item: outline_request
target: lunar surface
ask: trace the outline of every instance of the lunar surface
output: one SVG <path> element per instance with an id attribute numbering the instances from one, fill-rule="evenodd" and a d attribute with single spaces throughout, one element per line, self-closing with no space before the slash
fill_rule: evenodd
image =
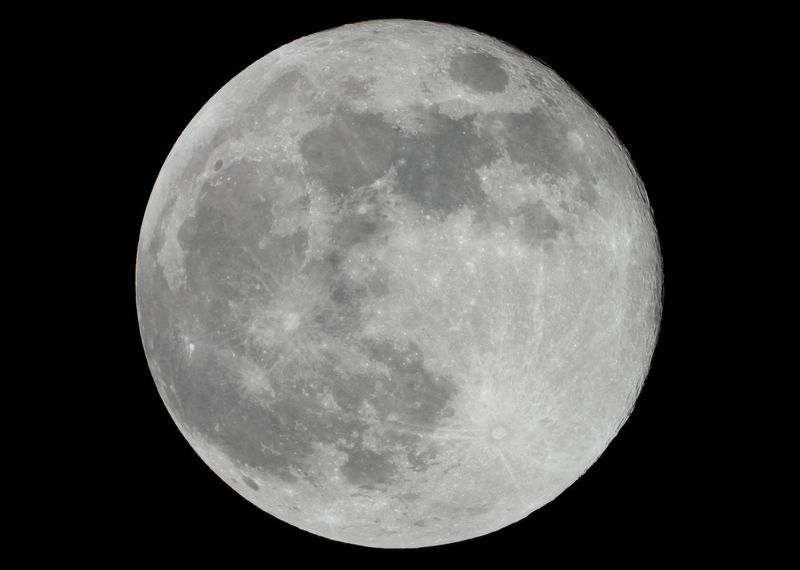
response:
<path id="1" fill-rule="evenodd" d="M 304 37 L 265 56 L 230 81 L 197 114 L 175 144 L 156 181 L 142 224 L 136 267 L 137 302 L 142 341 L 159 393 L 178 427 L 202 459 L 237 492 L 268 513 L 299 528 L 331 539 L 375 547 L 422 547 L 478 537 L 517 521 L 556 497 L 591 466 L 628 418 L 645 378 L 659 328 L 662 273 L 656 232 L 644 187 L 621 143 L 598 113 L 546 65 L 500 41 L 466 29 L 427 22 L 397 20 L 354 24 Z"/>

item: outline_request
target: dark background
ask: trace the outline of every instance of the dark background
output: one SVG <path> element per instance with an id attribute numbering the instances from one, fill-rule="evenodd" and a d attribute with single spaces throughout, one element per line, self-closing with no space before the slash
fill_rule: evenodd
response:
<path id="1" fill-rule="evenodd" d="M 506 564 L 573 563 L 591 561 L 652 563 L 725 559 L 745 546 L 727 536 L 728 525 L 737 521 L 722 493 L 729 473 L 722 470 L 713 399 L 722 381 L 710 362 L 719 348 L 708 343 L 715 316 L 707 279 L 723 261 L 708 253 L 714 246 L 714 225 L 709 223 L 702 186 L 713 159 L 698 152 L 714 136 L 710 85 L 716 82 L 721 62 L 740 47 L 714 33 L 727 25 L 722 17 L 654 9 L 644 13 L 580 13 L 568 6 L 562 13 L 519 13 L 499 5 L 491 9 L 335 9 L 297 8 L 293 13 L 229 11 L 223 6 L 174 14 L 133 10 L 97 15 L 75 34 L 81 67 L 94 84 L 83 93 L 83 107 L 94 119 L 91 137 L 104 162 L 91 211 L 103 209 L 96 228 L 105 238 L 91 245 L 96 293 L 101 300 L 99 341 L 103 348 L 87 381 L 94 391 L 79 454 L 98 469 L 82 474 L 86 489 L 75 493 L 79 515 L 70 525 L 70 548 L 79 554 L 108 555 L 110 560 L 167 555 L 191 563 L 210 559 L 251 560 L 265 566 L 286 559 L 302 567 L 316 563 L 451 564 L 458 561 Z M 663 325 L 649 375 L 631 418 L 594 466 L 563 494 L 522 521 L 490 535 L 457 544 L 412 551 L 381 551 L 329 541 L 284 524 L 245 501 L 203 464 L 177 430 L 160 399 L 148 369 L 138 332 L 134 290 L 134 266 L 139 228 L 152 185 L 175 140 L 202 105 L 233 76 L 270 51 L 298 37 L 351 22 L 397 17 L 454 23 L 492 35 L 544 61 L 573 86 L 607 119 L 627 148 L 643 179 L 655 214 L 664 261 L 665 283 Z"/>

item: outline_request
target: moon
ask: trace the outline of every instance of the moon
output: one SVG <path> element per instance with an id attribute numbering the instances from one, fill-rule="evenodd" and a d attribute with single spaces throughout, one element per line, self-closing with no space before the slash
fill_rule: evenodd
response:
<path id="1" fill-rule="evenodd" d="M 628 154 L 607 123 L 576 91 L 543 63 L 501 41 L 464 28 L 422 21 L 386 20 L 348 25 L 298 39 L 261 58 L 226 84 L 194 117 L 170 152 L 155 183 L 141 226 L 136 268 L 136 297 L 142 343 L 160 396 L 182 434 L 210 468 L 248 501 L 288 524 L 330 539 L 378 548 L 415 548 L 455 542 L 484 535 L 520 520 L 558 496 L 594 463 L 629 416 L 645 379 L 658 334 L 661 311 L 662 266 L 655 225 L 645 190 Z"/>

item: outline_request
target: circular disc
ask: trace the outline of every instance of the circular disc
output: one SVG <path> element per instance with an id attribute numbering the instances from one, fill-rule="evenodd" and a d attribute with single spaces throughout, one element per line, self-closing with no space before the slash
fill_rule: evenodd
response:
<path id="1" fill-rule="evenodd" d="M 378 547 L 421 547 L 480 536 L 517 521 L 559 495 L 597 459 L 624 422 L 644 381 L 658 330 L 662 273 L 656 233 L 644 188 L 624 148 L 601 117 L 547 66 L 510 46 L 471 30 L 427 22 L 396 20 L 350 25 L 301 38 L 263 57 L 224 86 L 196 115 L 174 146 L 156 182 L 142 225 L 136 269 L 137 303 L 144 348 L 160 394 L 180 430 L 206 463 L 246 499 L 283 521 L 331 539 Z"/>

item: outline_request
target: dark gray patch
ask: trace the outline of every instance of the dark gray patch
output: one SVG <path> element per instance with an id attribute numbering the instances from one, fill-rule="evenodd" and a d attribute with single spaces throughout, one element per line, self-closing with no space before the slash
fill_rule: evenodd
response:
<path id="1" fill-rule="evenodd" d="M 344 276 L 337 276 L 330 285 L 330 299 L 334 304 L 339 318 L 351 317 L 358 318 L 360 307 L 366 298 L 370 297 L 370 290 L 367 284 L 360 281 L 356 281 Z"/>
<path id="2" fill-rule="evenodd" d="M 330 251 L 321 258 L 309 260 L 303 267 L 302 274 L 308 278 L 309 282 L 316 283 L 329 283 L 334 279 L 341 268 L 342 258 L 338 251 Z"/>
<path id="3" fill-rule="evenodd" d="M 343 475 L 354 485 L 367 488 L 374 488 L 390 483 L 398 477 L 398 469 L 395 463 L 395 458 L 400 458 L 413 449 L 418 449 L 423 442 L 423 438 L 420 434 L 403 429 L 399 429 L 392 425 L 379 421 L 370 432 L 371 443 L 369 447 L 364 445 L 363 439 L 359 439 L 354 446 L 340 446 L 341 450 L 347 452 L 349 456 L 347 463 L 341 469 Z M 411 493 L 406 493 L 397 498 L 408 502 L 419 499 L 418 495 Z M 425 464 L 427 467 L 436 455 L 435 451 L 430 451 Z M 372 446 L 377 442 L 379 451 L 375 450 Z M 419 471 L 426 470 L 420 467 Z"/>
<path id="4" fill-rule="evenodd" d="M 329 376 L 333 381 L 331 384 L 331 390 L 332 396 L 337 404 L 345 411 L 351 413 L 357 413 L 364 402 L 374 397 L 376 388 L 380 379 L 377 377 L 360 374 L 344 375 L 334 369 L 329 371 Z"/>
<path id="5" fill-rule="evenodd" d="M 365 97 L 369 95 L 369 89 L 370 81 L 354 78 L 356 77 L 347 77 L 344 81 L 342 87 L 345 100 L 350 100 Z"/>
<path id="6" fill-rule="evenodd" d="M 487 201 L 487 196 L 483 191 L 476 170 L 494 160 L 498 154 L 491 138 L 485 138 L 479 135 L 472 117 L 454 119 L 433 111 L 426 118 L 425 132 L 401 139 L 397 148 L 397 164 L 398 186 L 396 191 L 427 210 L 444 215 L 454 212 L 463 207 L 479 207 Z"/>
<path id="7" fill-rule="evenodd" d="M 316 178 L 329 190 L 337 194 L 342 195 L 357 188 L 370 184 L 385 174 L 392 162 L 398 134 L 396 129 L 383 121 L 378 114 L 354 113 L 346 109 L 338 109 L 329 124 L 318 127 L 304 136 L 300 142 L 300 149 L 306 164 L 307 173 Z"/>
<path id="8" fill-rule="evenodd" d="M 390 483 L 397 472 L 396 466 L 392 463 L 390 454 L 384 455 L 358 445 L 354 450 L 349 451 L 348 459 L 346 463 L 340 467 L 340 471 L 351 484 L 364 488 L 373 488 Z"/>
<path id="9" fill-rule="evenodd" d="M 424 116 L 425 125 L 417 135 L 403 135 L 399 129 L 386 123 L 376 114 L 354 113 L 346 109 L 337 110 L 330 124 L 319 127 L 302 138 L 301 147 L 308 174 L 316 178 L 329 190 L 341 197 L 354 190 L 368 185 L 384 175 L 393 163 L 397 172 L 398 182 L 396 191 L 427 210 L 446 215 L 466 206 L 479 206 L 487 200 L 475 171 L 493 160 L 499 155 L 492 138 L 480 136 L 472 117 L 453 119 L 437 111 L 435 107 Z"/>
<path id="10" fill-rule="evenodd" d="M 494 200 L 487 202 L 483 208 L 476 210 L 473 220 L 473 227 L 478 234 L 484 236 L 489 234 L 494 231 L 499 227 L 508 227 L 509 223 L 509 217 L 499 206 Z"/>
<path id="11" fill-rule="evenodd" d="M 308 235 L 303 229 L 287 236 L 276 236 L 269 233 L 273 221 L 269 188 L 274 184 L 275 172 L 260 163 L 241 161 L 228 166 L 225 185 L 215 186 L 210 180 L 202 189 L 194 216 L 185 220 L 178 233 L 178 239 L 184 251 L 184 262 L 189 290 L 196 293 L 191 298 L 192 312 L 202 320 L 208 330 L 228 332 L 243 321 L 247 315 L 241 314 L 242 308 L 256 301 L 263 303 L 268 302 L 274 283 L 270 283 L 267 273 L 283 276 L 291 275 L 304 258 Z"/>
<path id="12" fill-rule="evenodd" d="M 428 526 L 427 525 L 426 521 L 422 520 L 417 520 L 419 521 L 412 522 L 413 526 L 422 527 Z"/>
<path id="13" fill-rule="evenodd" d="M 299 69 L 293 68 L 278 77 L 263 89 L 261 95 L 247 110 L 254 115 L 261 115 L 273 105 L 279 110 L 289 108 L 295 103 L 300 94 L 308 91 L 310 84 L 307 79 Z"/>
<path id="14" fill-rule="evenodd" d="M 360 287 L 347 280 L 342 280 L 333 285 L 331 291 L 330 298 L 336 305 L 348 305 L 352 306 L 356 304 L 358 299 L 365 296 L 364 291 L 367 289 L 364 287 Z"/>
<path id="15" fill-rule="evenodd" d="M 398 348 L 388 342 L 368 342 L 365 349 L 373 359 L 386 365 L 390 375 L 377 384 L 375 389 L 376 395 L 370 402 L 381 412 L 383 418 L 395 413 L 401 420 L 422 430 L 434 428 L 439 420 L 446 417 L 449 409 L 447 405 L 457 392 L 457 385 L 449 378 L 436 375 L 425 369 L 423 356 L 418 346 L 411 342 L 407 349 Z"/>
<path id="16" fill-rule="evenodd" d="M 479 93 L 498 93 L 503 91 L 509 82 L 509 78 L 500 59 L 485 52 L 478 51 L 458 54 L 452 57 L 450 61 L 449 74 L 454 81 L 462 84 Z"/>
<path id="17" fill-rule="evenodd" d="M 527 75 L 528 82 L 534 89 L 540 92 L 546 90 L 547 86 L 545 81 L 541 74 L 530 72 Z"/>
<path id="18" fill-rule="evenodd" d="M 389 286 L 388 281 L 385 275 L 377 274 L 371 276 L 366 280 L 367 286 L 371 294 L 375 297 L 385 296 L 389 290 Z"/>
<path id="19" fill-rule="evenodd" d="M 223 161 L 220 159 L 221 160 L 217 160 L 214 165 L 213 168 L 215 171 L 219 171 L 223 165 Z"/>
<path id="20" fill-rule="evenodd" d="M 588 164 L 586 154 L 575 150 L 568 142 L 569 129 L 567 124 L 539 108 L 534 108 L 526 113 L 492 113 L 487 116 L 486 122 L 493 125 L 495 133 L 504 143 L 511 159 L 530 168 L 532 175 L 536 176 L 545 173 L 557 176 L 576 175 L 582 184 L 589 185 L 596 184 L 597 180 Z"/>
<path id="21" fill-rule="evenodd" d="M 543 241 L 555 239 L 561 229 L 561 225 L 557 219 L 551 213 L 544 202 L 540 200 L 534 203 L 523 205 L 520 209 L 517 218 L 520 224 L 520 230 L 525 239 L 532 242 L 539 243 Z"/>
<path id="22" fill-rule="evenodd" d="M 242 479 L 245 484 L 252 489 L 256 491 L 257 491 L 261 488 L 260 487 L 254 480 L 249 477 L 245 475 L 242 475 Z"/>
<path id="23" fill-rule="evenodd" d="M 309 423 L 303 427 L 295 421 L 286 421 L 296 411 L 307 406 L 302 394 L 291 393 L 280 399 L 273 408 L 268 408 L 243 396 L 240 389 L 241 377 L 219 353 L 210 352 L 197 357 L 191 367 L 177 374 L 173 383 L 180 405 L 181 418 L 188 425 L 204 434 L 211 442 L 219 445 L 231 459 L 249 467 L 263 470 L 289 481 L 295 480 L 295 472 L 304 472 L 303 459 L 313 451 L 307 431 L 312 430 L 324 434 L 331 426 Z"/>
<path id="24" fill-rule="evenodd" d="M 501 113 L 494 116 L 500 121 L 501 129 L 498 134 L 505 142 L 510 158 L 516 162 L 528 165 L 534 175 L 542 173 L 549 173 L 562 176 L 571 170 L 568 159 L 570 152 L 567 146 L 565 129 L 545 112 L 535 109 L 527 113 Z"/>
<path id="25" fill-rule="evenodd" d="M 439 377 L 426 370 L 421 352 L 413 343 L 408 349 L 399 349 L 388 343 L 365 343 L 365 351 L 373 359 L 386 365 L 389 374 L 352 374 L 341 368 L 337 358 L 330 354 L 325 369 L 327 385 L 334 400 L 344 411 L 344 417 L 358 417 L 367 403 L 374 412 L 378 428 L 370 436 L 379 442 L 381 452 L 363 445 L 363 429 L 356 430 L 357 434 L 338 448 L 349 453 L 349 460 L 340 470 L 352 485 L 372 489 L 390 482 L 397 472 L 392 457 L 405 455 L 413 470 L 425 471 L 436 456 L 436 449 L 431 445 L 420 449 L 422 433 L 435 430 L 438 422 L 452 411 L 447 405 L 452 399 L 457 388 L 450 379 Z"/>
<path id="26" fill-rule="evenodd" d="M 230 367 L 220 363 L 218 358 L 211 357 L 193 367 L 191 382 L 188 378 L 176 384 L 187 423 L 202 431 L 212 442 L 217 443 L 232 460 L 289 481 L 308 474 L 307 457 L 313 453 L 317 443 L 336 444 L 343 440 L 349 446 L 356 444 L 365 428 L 364 423 L 350 416 L 342 416 L 326 412 L 321 403 L 324 396 L 324 386 L 330 381 L 323 377 L 299 376 L 278 391 L 268 404 L 243 394 L 241 390 L 242 381 Z"/>
<path id="27" fill-rule="evenodd" d="M 303 273 L 308 276 L 309 282 L 326 284 L 331 302 L 319 308 L 312 319 L 321 332 L 335 336 L 341 337 L 361 330 L 362 326 L 359 308 L 361 300 L 370 293 L 366 284 L 352 280 L 343 275 L 340 270 L 342 261 L 341 255 L 334 251 L 328 253 L 323 259 L 311 261 L 304 269 Z"/>
<path id="28" fill-rule="evenodd" d="M 348 305 L 348 300 L 346 296 L 346 292 L 342 291 L 345 295 L 336 296 L 341 302 L 338 303 L 332 299 L 334 306 L 321 308 L 314 317 L 314 321 L 321 332 L 343 338 L 362 330 L 362 322 L 357 310 Z"/>
<path id="29" fill-rule="evenodd" d="M 372 238 L 377 235 L 382 225 L 381 221 L 373 215 L 349 214 L 345 214 L 335 226 L 332 233 L 332 245 L 340 250 L 345 251 L 349 249 L 355 244 L 368 242 Z"/>

